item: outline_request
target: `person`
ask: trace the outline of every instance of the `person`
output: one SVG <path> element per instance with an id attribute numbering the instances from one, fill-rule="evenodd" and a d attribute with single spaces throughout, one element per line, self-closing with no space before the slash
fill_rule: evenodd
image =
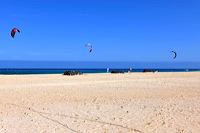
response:
<path id="1" fill-rule="evenodd" d="M 109 68 L 107 68 L 107 73 L 109 73 Z"/>
<path id="2" fill-rule="evenodd" d="M 128 71 L 128 73 L 131 73 L 132 72 L 132 68 L 130 67 Z"/>

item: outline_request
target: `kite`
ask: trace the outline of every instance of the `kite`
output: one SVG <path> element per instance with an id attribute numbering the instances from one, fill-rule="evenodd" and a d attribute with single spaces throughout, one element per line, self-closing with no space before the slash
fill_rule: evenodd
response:
<path id="1" fill-rule="evenodd" d="M 85 45 L 86 49 L 87 47 L 90 53 L 93 51 L 93 48 L 91 44 L 89 43 L 88 43 Z"/>
<path id="2" fill-rule="evenodd" d="M 174 55 L 173 59 L 176 59 L 177 55 L 178 54 L 174 51 L 171 51 Z"/>
<path id="3" fill-rule="evenodd" d="M 20 33 L 20 30 L 16 28 L 13 28 L 11 32 L 11 37 L 14 38 L 16 33 L 16 32 Z"/>

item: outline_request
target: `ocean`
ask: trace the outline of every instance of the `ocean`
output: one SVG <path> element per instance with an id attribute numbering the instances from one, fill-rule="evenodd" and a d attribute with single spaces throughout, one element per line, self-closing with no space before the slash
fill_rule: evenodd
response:
<path id="1" fill-rule="evenodd" d="M 74 70 L 79 71 L 83 73 L 106 73 L 108 67 L 110 72 L 114 70 L 122 71 L 124 72 L 128 72 L 129 68 L 132 68 L 132 72 L 143 72 L 145 68 L 146 69 L 151 69 L 155 71 L 162 72 L 183 72 L 200 71 L 200 62 L 103 62 L 85 61 L 0 61 L 0 74 L 63 74 L 65 70 L 66 71 L 70 71 Z"/>
<path id="2" fill-rule="evenodd" d="M 107 71 L 108 70 L 104 68 L 100 69 L 72 69 L 74 68 L 68 69 L 47 69 L 49 68 L 43 69 L 15 69 L 11 68 L 13 69 L 0 69 L 0 74 L 7 74 L 5 75 L 14 74 L 62 74 L 66 71 L 79 71 L 83 73 L 106 73 Z M 159 72 L 190 72 L 199 71 L 200 73 L 200 69 L 151 69 L 151 70 Z M 111 69 L 113 68 L 109 69 L 109 73 L 110 72 L 114 70 L 115 71 L 120 71 L 127 72 L 130 70 L 128 69 L 121 68 L 115 69 Z M 133 69 L 132 72 L 142 72 L 145 70 L 143 69 Z"/>

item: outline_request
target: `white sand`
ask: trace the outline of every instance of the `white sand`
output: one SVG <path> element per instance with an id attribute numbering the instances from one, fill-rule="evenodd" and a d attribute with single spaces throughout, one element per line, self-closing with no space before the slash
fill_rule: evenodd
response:
<path id="1" fill-rule="evenodd" d="M 98 74 L 84 75 L 71 77 L 60 75 L 0 75 L 0 133 L 69 133 L 73 132 L 92 133 L 129 133 L 200 133 L 200 72 L 192 72 L 190 73 L 144 73 L 122 74 L 110 75 L 112 74 Z"/>

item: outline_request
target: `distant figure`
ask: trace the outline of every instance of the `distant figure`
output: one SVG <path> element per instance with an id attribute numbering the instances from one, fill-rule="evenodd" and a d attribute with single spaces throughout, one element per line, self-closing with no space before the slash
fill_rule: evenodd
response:
<path id="1" fill-rule="evenodd" d="M 107 73 L 109 73 L 109 68 L 107 68 Z"/>
<path id="2" fill-rule="evenodd" d="M 130 67 L 128 71 L 128 73 L 131 73 L 132 72 L 132 68 Z"/>

